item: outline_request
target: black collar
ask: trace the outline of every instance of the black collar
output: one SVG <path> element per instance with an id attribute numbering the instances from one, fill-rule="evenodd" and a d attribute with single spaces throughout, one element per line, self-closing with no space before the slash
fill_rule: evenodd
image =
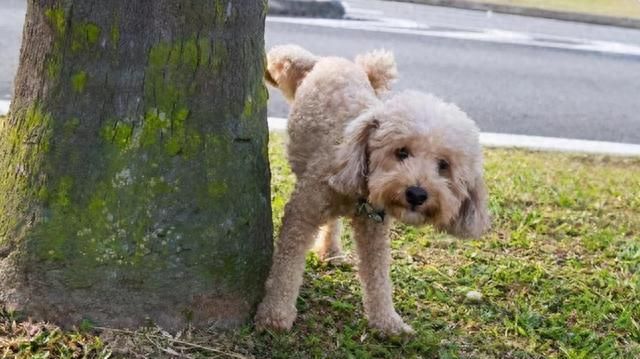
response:
<path id="1" fill-rule="evenodd" d="M 359 216 L 365 216 L 375 222 L 380 223 L 384 222 L 385 216 L 385 210 L 377 210 L 364 198 L 360 198 L 356 206 L 356 214 Z"/>
<path id="2" fill-rule="evenodd" d="M 386 214 L 384 210 L 377 210 L 369 203 L 365 197 L 360 197 L 356 205 L 356 216 L 365 216 L 376 223 L 380 223 L 384 222 L 385 216 Z M 365 150 L 366 158 L 366 166 L 364 170 L 365 176 L 365 181 L 368 181 L 369 159 L 369 151 L 368 146 Z"/>

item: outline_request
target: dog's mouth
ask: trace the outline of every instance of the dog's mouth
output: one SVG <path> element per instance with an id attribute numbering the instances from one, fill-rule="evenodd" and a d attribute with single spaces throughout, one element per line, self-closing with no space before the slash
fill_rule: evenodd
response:
<path id="1" fill-rule="evenodd" d="M 429 221 L 428 217 L 425 216 L 423 212 L 413 210 L 406 208 L 398 208 L 392 216 L 399 221 L 408 225 L 417 226 L 415 227 L 426 225 Z"/>
<path id="2" fill-rule="evenodd" d="M 422 226 L 434 222 L 439 213 L 437 202 L 435 198 L 430 198 L 422 204 L 413 204 L 408 202 L 404 195 L 404 191 L 399 191 L 392 196 L 388 196 L 382 202 L 380 197 L 376 198 L 369 198 L 374 208 L 383 208 L 386 213 L 399 221 L 412 226 Z"/>
<path id="3" fill-rule="evenodd" d="M 441 227 L 451 222 L 452 217 L 459 211 L 454 197 L 445 191 L 438 191 L 436 187 L 429 190 L 424 187 L 429 196 L 420 195 L 419 191 L 412 193 L 408 193 L 406 187 L 393 183 L 393 186 L 387 186 L 384 191 L 371 192 L 367 199 L 373 207 L 383 209 L 386 214 L 400 222 L 417 227 L 428 225 L 433 225 L 437 227 Z"/>
<path id="4" fill-rule="evenodd" d="M 386 211 L 393 217 L 406 224 L 414 226 L 422 226 L 432 222 L 437 214 L 437 211 L 429 206 L 422 205 L 418 206 L 414 206 L 406 204 L 394 204 L 394 205 L 386 207 Z"/>
<path id="5" fill-rule="evenodd" d="M 399 219 L 408 224 L 418 226 L 435 223 L 441 214 L 440 210 L 435 200 L 430 200 L 420 205 L 403 204 Z"/>

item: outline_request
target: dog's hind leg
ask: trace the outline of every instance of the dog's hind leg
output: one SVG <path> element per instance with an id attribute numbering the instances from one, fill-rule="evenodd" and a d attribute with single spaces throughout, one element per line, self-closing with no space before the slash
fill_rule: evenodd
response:
<path id="1" fill-rule="evenodd" d="M 344 265 L 349 263 L 343 251 L 341 241 L 342 225 L 340 219 L 336 218 L 331 220 L 320 228 L 315 244 L 314 250 L 322 261 L 335 265 Z"/>
<path id="2" fill-rule="evenodd" d="M 386 335 L 394 335 L 413 332 L 412 328 L 403 322 L 402 318 L 395 311 L 392 299 L 392 284 L 390 276 L 391 253 L 390 248 L 390 240 L 388 234 L 389 218 L 382 223 L 377 223 L 366 217 L 354 217 L 352 223 L 359 261 L 358 268 L 359 276 L 363 289 L 364 308 L 370 326 L 381 331 Z"/>
<path id="3" fill-rule="evenodd" d="M 266 283 L 266 294 L 257 311 L 255 319 L 257 329 L 270 328 L 280 330 L 287 330 L 291 328 L 297 314 L 295 306 L 300 287 L 302 283 L 306 253 L 311 249 L 319 227 L 329 219 L 328 206 L 323 191 L 318 189 L 321 185 L 315 184 L 307 186 L 299 182 L 290 200 L 286 205 L 281 232 L 277 244 L 270 273 Z"/>

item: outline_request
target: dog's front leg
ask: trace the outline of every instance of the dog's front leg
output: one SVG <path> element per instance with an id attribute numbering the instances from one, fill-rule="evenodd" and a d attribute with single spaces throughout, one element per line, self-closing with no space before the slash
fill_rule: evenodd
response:
<path id="1" fill-rule="evenodd" d="M 269 276 L 266 283 L 266 294 L 257 311 L 255 319 L 257 329 L 264 329 L 289 330 L 294 322 L 297 313 L 295 305 L 302 281 L 306 254 L 311 248 L 320 225 L 326 221 L 328 216 L 323 194 L 318 185 L 309 186 L 299 183 L 290 200 L 286 205 L 281 232 L 277 243 Z"/>
<path id="2" fill-rule="evenodd" d="M 365 217 L 354 217 L 352 223 L 359 260 L 359 277 L 363 287 L 364 307 L 370 326 L 388 335 L 394 335 L 406 333 L 413 333 L 413 329 L 405 323 L 395 310 L 392 300 L 392 285 L 390 275 L 391 253 L 388 231 L 391 221 L 387 218 L 382 224 Z"/>

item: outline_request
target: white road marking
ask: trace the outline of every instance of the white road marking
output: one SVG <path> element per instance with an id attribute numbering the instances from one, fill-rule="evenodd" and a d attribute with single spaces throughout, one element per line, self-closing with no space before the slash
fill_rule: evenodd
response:
<path id="1" fill-rule="evenodd" d="M 436 26 L 432 27 L 409 20 L 382 17 L 359 20 L 329 19 L 268 16 L 267 21 L 273 23 L 284 23 L 311 26 L 389 33 L 456 39 L 496 43 L 570 50 L 614 54 L 640 56 L 640 46 L 606 41 L 593 41 L 584 39 L 564 37 L 541 34 L 527 33 L 490 29 L 444 28 Z"/>
<path id="2" fill-rule="evenodd" d="M 268 120 L 268 126 L 270 131 L 286 131 L 287 129 L 287 118 L 269 117 Z"/>
<path id="3" fill-rule="evenodd" d="M 481 144 L 487 147 L 506 147 L 559 152 L 571 152 L 595 154 L 604 154 L 622 156 L 640 156 L 640 145 L 632 144 L 600 141 L 582 140 L 562 138 L 536 136 L 494 133 L 480 133 L 480 140 Z"/>
<path id="4" fill-rule="evenodd" d="M 0 100 L 0 115 L 4 115 L 8 113 L 10 105 L 10 101 L 6 100 Z"/>
<path id="5" fill-rule="evenodd" d="M 623 143 L 572 139 L 536 136 L 494 133 L 488 133 L 484 132 L 480 134 L 480 142 L 483 146 L 490 147 L 513 148 L 559 152 L 567 152 L 624 156 L 640 156 L 640 145 Z M 286 131 L 287 125 L 287 119 L 275 117 L 268 117 L 269 130 L 279 132 Z"/>
<path id="6" fill-rule="evenodd" d="M 374 10 L 362 8 L 353 7 L 349 4 L 345 2 L 342 2 L 344 9 L 345 7 L 345 12 L 347 16 L 354 18 L 360 17 L 377 16 L 383 15 L 383 11 L 379 10 Z"/>

